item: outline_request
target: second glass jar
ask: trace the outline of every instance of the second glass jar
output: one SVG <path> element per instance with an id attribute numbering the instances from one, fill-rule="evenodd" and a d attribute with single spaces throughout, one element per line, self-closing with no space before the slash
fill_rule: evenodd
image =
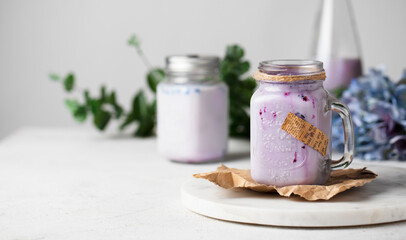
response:
<path id="1" fill-rule="evenodd" d="M 161 154 L 170 160 L 182 162 L 200 162 L 211 161 L 222 158 L 225 154 L 227 150 L 228 130 L 228 89 L 226 85 L 219 80 L 219 71 L 220 61 L 218 57 L 209 56 L 187 55 L 179 55 L 166 57 L 166 80 L 158 85 L 157 92 L 157 121 L 158 149 Z"/>

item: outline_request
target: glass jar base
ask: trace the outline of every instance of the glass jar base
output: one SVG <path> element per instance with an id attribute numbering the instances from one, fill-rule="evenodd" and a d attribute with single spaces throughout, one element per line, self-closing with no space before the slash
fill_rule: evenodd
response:
<path id="1" fill-rule="evenodd" d="M 219 155 L 218 155 L 203 157 L 172 157 L 166 156 L 170 161 L 178 163 L 189 163 L 193 164 L 208 163 L 212 163 L 219 162 L 223 160 L 224 160 L 225 155 L 223 154 Z"/>

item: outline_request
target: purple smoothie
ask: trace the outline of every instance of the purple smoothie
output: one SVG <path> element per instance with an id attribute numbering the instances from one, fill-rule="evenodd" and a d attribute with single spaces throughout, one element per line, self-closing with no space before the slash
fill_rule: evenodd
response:
<path id="1" fill-rule="evenodd" d="M 264 82 L 259 80 L 259 87 L 252 97 L 251 102 L 251 174 L 253 179 L 258 182 L 269 185 L 282 186 L 298 184 L 323 184 L 328 178 L 330 173 L 331 143 L 329 143 L 326 158 L 314 149 L 306 145 L 280 128 L 290 111 L 320 129 L 330 140 L 331 132 L 331 111 L 326 109 L 327 93 L 322 86 L 324 81 L 316 80 L 318 81 L 304 81 L 292 83 Z"/>

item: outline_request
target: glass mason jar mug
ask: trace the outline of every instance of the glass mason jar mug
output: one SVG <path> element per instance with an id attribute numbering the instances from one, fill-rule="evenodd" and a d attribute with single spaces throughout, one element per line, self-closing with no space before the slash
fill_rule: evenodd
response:
<path id="1" fill-rule="evenodd" d="M 276 60 L 261 62 L 254 77 L 258 82 L 259 86 L 251 99 L 251 172 L 252 178 L 259 183 L 278 186 L 313 184 L 324 184 L 330 175 L 331 169 L 342 166 L 346 167 L 352 162 L 354 147 L 353 127 L 350 112 L 345 104 L 336 99 L 327 92 L 323 86 L 325 75 L 322 62 L 309 60 Z M 331 123 L 332 111 L 336 111 L 342 117 L 344 128 L 345 148 L 343 157 L 339 160 L 331 160 Z M 309 125 L 312 130 L 316 128 L 329 140 L 324 142 L 325 152 L 318 151 L 317 147 L 308 145 L 302 138 L 307 136 L 309 141 L 317 137 L 309 132 L 305 132 L 301 135 L 292 135 L 282 128 L 288 116 L 301 124 L 294 126 L 299 128 Z"/>
<path id="2" fill-rule="evenodd" d="M 199 162 L 210 161 L 222 158 L 226 152 L 227 148 L 228 132 L 228 89 L 226 85 L 219 80 L 219 71 L 220 61 L 218 57 L 209 56 L 187 55 L 181 55 L 167 57 L 166 62 L 166 80 L 159 84 L 157 88 L 157 133 L 158 149 L 161 154 L 171 160 L 182 162 Z"/>

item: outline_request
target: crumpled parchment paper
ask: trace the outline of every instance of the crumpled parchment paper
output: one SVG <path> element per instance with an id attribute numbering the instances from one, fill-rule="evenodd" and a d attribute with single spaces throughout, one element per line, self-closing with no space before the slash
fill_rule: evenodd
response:
<path id="1" fill-rule="evenodd" d="M 194 174 L 194 178 L 201 178 L 206 179 L 226 189 L 239 188 L 245 188 L 260 192 L 277 192 L 280 196 L 289 197 L 293 194 L 298 195 L 303 198 L 310 201 L 321 200 L 328 200 L 339 193 L 354 187 L 359 187 L 376 179 L 377 175 L 371 171 L 365 168 L 359 169 L 341 169 L 332 171 L 328 181 L 323 185 L 295 185 L 282 187 L 278 187 L 256 183 L 251 177 L 250 170 L 229 168 L 222 164 L 216 171 L 205 173 Z"/>

